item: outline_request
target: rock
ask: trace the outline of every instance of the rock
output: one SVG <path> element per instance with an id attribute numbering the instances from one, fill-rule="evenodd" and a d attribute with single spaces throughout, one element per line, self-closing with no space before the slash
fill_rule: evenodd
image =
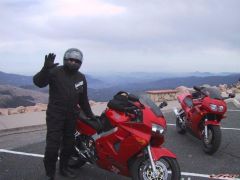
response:
<path id="1" fill-rule="evenodd" d="M 26 107 L 20 106 L 16 108 L 17 112 L 20 113 L 25 113 Z"/>
<path id="2" fill-rule="evenodd" d="M 96 105 L 96 102 L 92 100 L 89 101 L 90 106 L 92 106 Z"/>
<path id="3" fill-rule="evenodd" d="M 8 115 L 19 114 L 19 113 L 17 109 L 18 108 L 8 108 Z"/>
<path id="4" fill-rule="evenodd" d="M 30 106 L 26 107 L 26 113 L 29 112 L 37 112 L 38 110 L 37 111 L 37 106 Z"/>
<path id="5" fill-rule="evenodd" d="M 229 89 L 225 92 L 227 92 L 227 94 L 234 93 L 233 90 L 234 89 Z"/>
<path id="6" fill-rule="evenodd" d="M 240 93 L 240 88 L 236 88 L 234 91 L 236 94 L 239 93 Z"/>
<path id="7" fill-rule="evenodd" d="M 226 92 L 227 90 L 227 85 L 225 84 L 220 84 L 219 86 L 219 90 L 222 92 Z"/>
<path id="8" fill-rule="evenodd" d="M 26 112 L 35 112 L 46 111 L 47 109 L 47 104 L 38 103 L 34 106 L 30 106 L 26 107 Z"/>
<path id="9" fill-rule="evenodd" d="M 192 90 L 189 88 L 184 86 L 180 86 L 176 88 L 177 94 L 188 93 L 190 93 Z"/>
<path id="10" fill-rule="evenodd" d="M 228 97 L 228 93 L 224 91 L 224 92 L 221 93 L 221 96 L 224 97 Z"/>
<path id="11" fill-rule="evenodd" d="M 240 83 L 239 81 L 236 85 L 236 87 L 239 91 L 240 89 Z"/>
<path id="12" fill-rule="evenodd" d="M 8 115 L 8 109 L 6 108 L 1 108 L 0 111 L 0 115 Z"/>
<path id="13" fill-rule="evenodd" d="M 35 106 L 37 107 L 37 111 L 46 111 L 47 109 L 47 104 L 37 103 Z"/>

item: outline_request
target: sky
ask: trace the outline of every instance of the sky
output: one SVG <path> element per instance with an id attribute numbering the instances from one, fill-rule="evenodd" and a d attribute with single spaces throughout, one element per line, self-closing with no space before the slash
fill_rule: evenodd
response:
<path id="1" fill-rule="evenodd" d="M 75 47 L 83 51 L 84 59 L 81 71 L 88 73 L 143 72 L 192 72 L 196 71 L 207 72 L 240 72 L 240 0 L 235 0 L 0 0 L 0 71 L 29 75 L 33 75 L 40 70 L 43 65 L 45 54 L 52 52 L 56 54 L 56 62 L 62 64 L 64 52 L 69 48 Z"/>

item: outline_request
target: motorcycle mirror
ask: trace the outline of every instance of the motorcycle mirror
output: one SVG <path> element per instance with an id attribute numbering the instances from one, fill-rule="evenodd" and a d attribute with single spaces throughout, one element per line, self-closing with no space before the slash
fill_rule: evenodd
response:
<path id="1" fill-rule="evenodd" d="M 229 93 L 229 96 L 227 97 L 231 98 L 235 98 L 235 94 L 233 93 Z"/>
<path id="2" fill-rule="evenodd" d="M 163 101 L 159 106 L 160 109 L 162 109 L 162 108 L 167 106 L 169 104 L 165 101 Z"/>

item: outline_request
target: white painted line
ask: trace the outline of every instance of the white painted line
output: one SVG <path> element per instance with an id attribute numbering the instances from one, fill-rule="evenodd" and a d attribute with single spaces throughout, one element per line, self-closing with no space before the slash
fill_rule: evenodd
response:
<path id="1" fill-rule="evenodd" d="M 14 151 L 2 149 L 0 149 L 0 152 L 8 153 L 12 154 L 25 155 L 26 156 L 39 157 L 43 158 L 44 156 L 45 155 L 37 154 L 29 153 Z"/>
<path id="2" fill-rule="evenodd" d="M 197 177 L 201 177 L 208 178 L 211 176 L 206 174 L 190 173 L 186 172 L 181 172 L 181 175 L 188 176 Z"/>
<path id="3" fill-rule="evenodd" d="M 222 128 L 220 129 L 227 130 L 233 130 L 240 131 L 240 128 Z"/>
<path id="4" fill-rule="evenodd" d="M 4 149 L 0 149 L 0 152 L 13 154 L 22 155 L 26 156 L 39 157 L 43 158 L 44 156 L 45 155 L 38 154 L 28 153 L 16 151 L 13 151 Z M 193 173 L 185 172 L 181 172 L 181 175 L 185 176 L 198 177 L 209 178 L 210 176 L 211 175 L 203 174 Z"/>
<path id="5" fill-rule="evenodd" d="M 221 127 L 221 129 L 226 130 L 233 130 L 240 131 L 240 128 L 227 128 Z M 171 126 L 177 126 L 174 124 L 169 123 L 166 125 Z"/>
<path id="6" fill-rule="evenodd" d="M 240 110 L 230 110 L 232 109 L 226 111 L 233 112 L 240 112 Z"/>

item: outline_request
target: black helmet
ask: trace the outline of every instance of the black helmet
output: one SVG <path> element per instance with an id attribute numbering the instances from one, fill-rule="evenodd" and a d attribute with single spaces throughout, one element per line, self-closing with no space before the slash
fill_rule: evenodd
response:
<path id="1" fill-rule="evenodd" d="M 71 48 L 67 50 L 64 55 L 63 61 L 64 67 L 65 67 L 70 71 L 77 72 L 79 69 L 81 65 L 83 60 L 83 56 L 82 52 L 78 49 L 74 48 Z M 71 63 L 71 61 L 73 61 L 76 63 Z"/>

